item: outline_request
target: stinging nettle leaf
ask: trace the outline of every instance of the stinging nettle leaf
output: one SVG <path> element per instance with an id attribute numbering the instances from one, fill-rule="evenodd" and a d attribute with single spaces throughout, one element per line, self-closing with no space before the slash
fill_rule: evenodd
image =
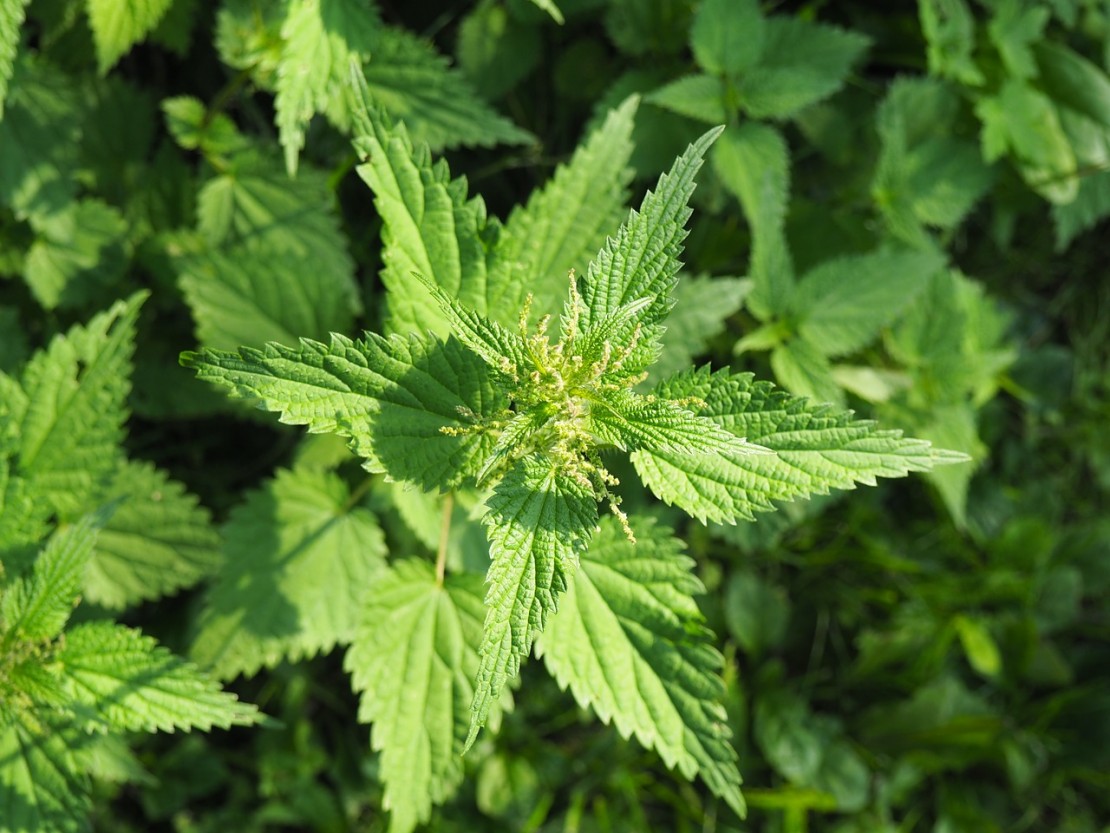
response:
<path id="1" fill-rule="evenodd" d="M 764 20 L 757 0 L 702 0 L 690 29 L 690 43 L 698 64 L 708 72 L 732 78 L 740 77 L 758 62 L 764 47 Z"/>
<path id="2" fill-rule="evenodd" d="M 4 105 L 7 95 L 9 82 L 12 76 L 15 58 L 20 42 L 20 32 L 29 0 L 16 0 L 0 5 L 0 121 L 4 114 Z"/>
<path id="3" fill-rule="evenodd" d="M 37 716 L 16 712 L 5 706 L 0 708 L 0 805 L 3 809 L 4 833 L 40 833 L 47 830 L 81 831 L 88 829 L 85 820 L 91 807 L 89 778 L 77 766 L 69 738 L 43 723 Z"/>
<path id="4" fill-rule="evenodd" d="M 487 574 L 486 614 L 470 726 L 465 748 L 470 748 L 506 683 L 517 675 L 521 663 L 552 612 L 597 524 L 597 498 L 588 483 L 581 483 L 550 460 L 534 455 L 523 458 L 502 478 L 487 501 L 486 525 L 492 561 Z"/>
<path id="5" fill-rule="evenodd" d="M 154 29 L 172 4 L 174 0 L 87 0 L 87 11 L 96 49 L 99 71 L 103 75 L 127 52 Z"/>
<path id="6" fill-rule="evenodd" d="M 676 768 L 688 778 L 698 775 L 742 817 L 746 810 L 724 708 L 719 704 L 725 690 L 719 674 L 723 662 L 692 596 L 705 591 L 691 571 L 693 562 L 682 554 L 682 543 L 668 530 L 643 517 L 634 519 L 638 543 L 629 543 L 618 523 L 606 517 L 588 548 L 560 606 L 537 641 L 537 653 L 563 688 L 570 688 L 580 705 L 592 707 L 604 722 L 613 722 L 624 738 L 634 735 L 641 744 L 658 752 L 668 767 Z"/>

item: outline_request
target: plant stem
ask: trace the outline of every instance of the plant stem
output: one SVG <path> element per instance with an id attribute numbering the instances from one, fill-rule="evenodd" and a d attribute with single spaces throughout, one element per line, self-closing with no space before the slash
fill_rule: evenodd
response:
<path id="1" fill-rule="evenodd" d="M 453 509 L 453 492 L 448 492 L 443 501 L 440 532 L 435 571 L 437 586 L 442 587 L 445 577 L 447 550 Z"/>

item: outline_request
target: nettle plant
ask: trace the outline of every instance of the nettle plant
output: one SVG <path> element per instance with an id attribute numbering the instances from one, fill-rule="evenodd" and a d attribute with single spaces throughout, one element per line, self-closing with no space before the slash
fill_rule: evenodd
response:
<path id="1" fill-rule="evenodd" d="M 721 657 L 694 601 L 701 588 L 680 541 L 656 519 L 623 513 L 614 456 L 627 453 L 640 480 L 659 498 L 704 522 L 732 523 L 786 500 L 967 459 L 728 370 L 690 369 L 644 384 L 663 351 L 695 175 L 719 128 L 694 141 L 611 237 L 603 237 L 622 202 L 635 101 L 618 108 L 540 192 L 501 224 L 439 163 L 371 105 L 365 85 L 355 84 L 356 145 L 383 224 L 386 333 L 226 351 L 207 349 L 182 354 L 182 363 L 288 423 L 340 435 L 367 468 L 420 493 L 440 495 L 445 519 L 436 560 L 375 554 L 345 663 L 362 698 L 360 717 L 371 724 L 393 830 L 410 830 L 453 793 L 463 776 L 463 755 L 509 702 L 508 686 L 533 648 L 559 683 L 626 737 L 633 735 L 687 777 L 698 776 L 739 815 L 745 812 L 740 776 L 722 704 Z M 489 541 L 486 576 L 446 566 L 452 501 L 470 495 Z M 572 268 L 601 238 L 600 252 L 577 275 Z"/>

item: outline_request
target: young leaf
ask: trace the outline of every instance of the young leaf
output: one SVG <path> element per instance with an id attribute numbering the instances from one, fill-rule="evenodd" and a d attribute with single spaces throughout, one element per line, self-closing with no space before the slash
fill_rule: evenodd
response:
<path id="1" fill-rule="evenodd" d="M 710 145 L 722 131 L 718 128 L 705 133 L 678 158 L 668 173 L 661 176 L 655 191 L 646 194 L 639 212 L 633 210 L 615 236 L 610 239 L 589 267 L 582 288 L 582 326 L 588 330 L 591 324 L 613 313 L 621 307 L 642 298 L 651 298 L 652 302 L 635 320 L 649 328 L 665 319 L 672 305 L 671 292 L 677 280 L 682 243 L 686 236 L 685 224 L 690 214 L 688 203 L 694 189 L 694 178 Z M 631 374 L 641 370 L 651 361 L 640 354 L 626 368 Z M 643 341 L 650 349 L 653 339 L 646 336 Z"/>
<path id="2" fill-rule="evenodd" d="M 699 412 L 726 429 L 774 452 L 770 454 L 688 456 L 639 450 L 632 453 L 633 464 L 654 494 L 705 522 L 734 522 L 737 518 L 754 519 L 754 512 L 773 509 L 772 501 L 826 493 L 832 488 L 852 489 L 856 483 L 874 485 L 877 477 L 901 477 L 912 471 L 926 471 L 940 464 L 966 461 L 965 455 L 933 449 L 927 441 L 903 437 L 900 431 L 880 429 L 873 421 L 853 420 L 851 411 L 840 411 L 776 389 L 768 382 L 754 382 L 751 374 L 712 373 L 705 367 L 676 376 L 658 385 L 653 393 L 664 399 L 699 398 L 707 404 Z"/>
<path id="3" fill-rule="evenodd" d="M 29 0 L 15 0 L 0 6 L 0 121 L 4 113 L 4 104 L 7 96 L 8 84 L 12 75 L 15 58 L 20 42 L 20 32 Z"/>
<path id="4" fill-rule="evenodd" d="M 21 384 L 29 402 L 19 424 L 20 444 L 16 470 L 39 499 L 67 518 L 84 511 L 89 500 L 115 469 L 121 456 L 119 446 L 122 439 L 136 319 L 145 294 L 137 294 L 91 319 L 86 326 L 76 325 L 64 336 L 56 336 L 44 351 L 37 353 L 25 367 Z"/>
<path id="5" fill-rule="evenodd" d="M 349 439 L 351 448 L 371 470 L 384 470 L 396 479 L 412 481 L 428 489 L 450 488 L 474 473 L 492 441 L 472 429 L 474 418 L 503 411 L 507 403 L 490 382 L 490 370 L 480 358 L 453 339 L 443 342 L 428 338 L 385 338 L 369 332 L 364 340 L 354 341 L 334 333 L 328 345 L 305 339 L 295 349 L 272 343 L 260 350 L 245 347 L 237 353 L 207 350 L 181 354 L 182 364 L 196 369 L 199 376 L 231 387 L 235 396 L 256 402 L 260 408 L 281 413 L 281 422 L 307 426 L 312 433 L 332 432 Z"/>
<path id="6" fill-rule="evenodd" d="M 0 644 L 9 650 L 13 641 L 37 642 L 52 639 L 61 633 L 76 604 L 83 578 L 96 539 L 96 527 L 90 518 L 55 533 L 35 561 L 30 574 L 15 579 L 7 588 L 0 601 L 0 621 L 4 634 Z"/>
<path id="7" fill-rule="evenodd" d="M 628 166 L 632 148 L 631 136 L 638 99 L 630 98 L 608 114 L 604 122 L 578 148 L 569 162 L 559 166 L 543 188 L 532 193 L 526 205 L 511 211 L 495 251 L 488 282 L 488 316 L 503 323 L 514 323 L 528 293 L 534 295 L 533 310 L 541 315 L 555 313 L 566 294 L 566 273 L 572 268 L 581 273 L 605 241 L 610 229 L 618 225 L 625 210 L 628 183 L 631 173 Z"/>
<path id="8" fill-rule="evenodd" d="M 375 571 L 381 568 L 385 550 L 382 534 L 373 515 L 367 509 L 350 505 L 350 495 L 344 483 L 333 473 L 313 470 L 281 470 L 273 480 L 249 495 L 245 503 L 234 509 L 225 528 L 225 565 L 207 594 L 191 656 L 221 678 L 254 673 L 262 666 L 272 666 L 284 659 L 294 660 L 332 649 L 335 644 L 350 641 L 358 620 L 358 613 Z"/>
<path id="9" fill-rule="evenodd" d="M 372 724 L 372 748 L 381 752 L 381 772 L 385 787 L 384 807 L 391 811 L 390 828 L 391 833 L 406 833 L 429 820 L 432 806 L 450 798 L 463 778 L 462 747 L 469 721 L 484 614 L 481 579 L 471 573 L 450 577 L 438 583 L 430 564 L 407 558 L 376 574 L 355 636 L 344 663 L 361 698 L 358 719 Z"/>
<path id="10" fill-rule="evenodd" d="M 470 748 L 506 683 L 514 677 L 549 615 L 556 609 L 558 596 L 566 589 L 568 577 L 577 567 L 579 554 L 585 549 L 597 523 L 597 500 L 590 484 L 579 482 L 549 459 L 534 455 L 522 459 L 502 478 L 487 501 L 486 525 L 492 561 L 487 574 L 486 614 L 469 731 L 465 746 Z"/>
<path id="11" fill-rule="evenodd" d="M 85 577 L 84 594 L 88 600 L 106 607 L 120 608 L 173 593 L 196 582 L 212 571 L 219 562 L 219 537 L 210 522 L 208 513 L 183 486 L 149 463 L 128 461 L 120 468 L 106 494 L 107 498 L 118 501 L 114 510 L 97 534 L 95 552 Z"/>
<path id="12" fill-rule="evenodd" d="M 592 707 L 606 724 L 611 720 L 624 738 L 633 735 L 645 746 L 657 750 L 668 767 L 676 768 L 688 779 L 697 774 L 742 817 L 746 806 L 739 788 L 741 782 L 723 708 L 719 704 L 725 688 L 719 676 L 722 660 L 692 596 L 705 590 L 691 571 L 694 562 L 682 555 L 682 544 L 670 531 L 647 519 L 635 519 L 638 542 L 632 545 L 616 522 L 606 517 L 581 561 L 581 568 L 572 580 L 558 612 L 552 616 L 537 643 L 537 654 L 563 688 L 570 688 L 580 705 Z"/>
<path id="13" fill-rule="evenodd" d="M 87 719 L 89 730 L 147 731 L 221 727 L 255 724 L 259 717 L 255 707 L 238 701 L 233 694 L 223 692 L 213 680 L 136 630 L 105 621 L 84 623 L 69 629 L 56 657 L 63 667 L 63 677 L 72 701 L 85 707 L 79 714 Z"/>
<path id="14" fill-rule="evenodd" d="M 87 0 L 89 22 L 96 48 L 99 71 L 104 74 L 139 41 L 152 31 L 172 4 L 174 0 Z"/>

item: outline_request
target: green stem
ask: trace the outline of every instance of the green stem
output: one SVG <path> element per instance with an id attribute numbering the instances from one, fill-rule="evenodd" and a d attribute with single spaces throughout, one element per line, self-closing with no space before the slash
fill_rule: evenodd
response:
<path id="1" fill-rule="evenodd" d="M 445 579 L 447 548 L 453 511 L 453 492 L 448 492 L 444 498 L 442 510 L 439 542 L 437 553 L 435 571 L 437 586 L 442 587 Z"/>

